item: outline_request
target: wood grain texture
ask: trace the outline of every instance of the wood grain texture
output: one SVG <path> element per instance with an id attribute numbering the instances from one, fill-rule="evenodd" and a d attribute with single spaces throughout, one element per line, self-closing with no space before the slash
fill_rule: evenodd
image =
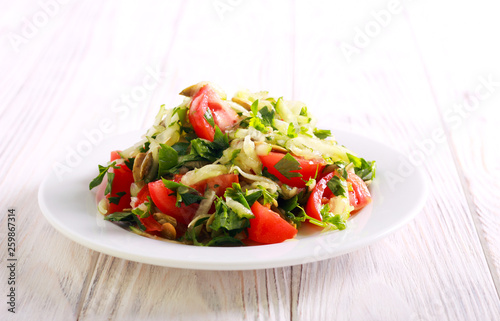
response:
<path id="1" fill-rule="evenodd" d="M 368 248 L 337 259 L 293 268 L 300 270 L 300 287 L 293 288 L 297 293 L 297 319 L 332 320 L 401 320 L 405 319 L 456 320 L 495 319 L 500 312 L 495 289 L 491 282 L 483 252 L 465 198 L 465 191 L 461 188 L 457 169 L 449 166 L 453 161 L 453 156 L 445 144 L 435 144 L 435 148 L 425 157 L 425 165 L 420 167 L 429 175 L 432 192 L 424 212 L 412 223 L 401 231 Z M 297 56 L 334 57 L 338 59 L 322 59 L 320 65 L 316 59 L 297 61 L 296 95 L 305 96 L 312 106 L 322 106 L 317 110 L 339 128 L 345 127 L 372 137 L 378 137 L 410 155 L 419 150 L 435 129 L 440 127 L 440 109 L 436 105 L 425 72 L 425 64 L 418 55 L 417 44 L 412 40 L 410 27 L 404 17 L 393 17 L 391 24 L 379 37 L 372 39 L 370 46 L 350 63 L 346 62 L 337 45 L 349 39 L 338 20 L 330 18 L 330 12 L 317 15 L 312 26 L 307 17 L 316 12 L 316 7 L 303 4 L 297 11 L 298 29 Z M 307 28 L 318 30 L 322 28 L 334 31 L 331 39 L 320 34 L 312 35 Z M 342 80 L 347 78 L 353 83 L 348 94 L 334 90 L 341 87 Z M 470 293 L 489 298 L 487 302 L 468 302 Z M 484 278 L 471 280 L 478 267 L 486 273 Z M 318 297 L 333 300 L 329 303 L 308 294 L 319 289 L 322 294 Z M 325 279 L 310 281 L 309 275 L 326 275 Z M 359 27 L 370 20 L 366 16 L 358 19 Z M 324 79 L 318 86 L 303 75 L 313 79 Z M 337 106 L 323 106 L 325 97 Z M 355 9 L 347 6 L 339 15 Z M 323 73 L 337 75 L 325 80 Z M 350 110 L 349 115 L 342 115 L 342 109 Z M 382 7 L 374 5 L 374 11 Z"/>
<path id="2" fill-rule="evenodd" d="M 500 102 L 500 65 L 495 61 L 500 53 L 500 45 L 488 41 L 495 33 L 497 22 L 493 13 L 493 7 L 486 1 L 479 1 L 475 10 L 471 12 L 469 7 L 463 4 L 456 6 L 450 18 L 454 21 L 467 17 L 476 22 L 482 32 L 471 37 L 471 30 L 464 24 L 443 23 L 439 29 L 431 30 L 423 26 L 441 21 L 440 16 L 435 12 L 420 10 L 414 12 L 409 22 L 413 25 L 415 37 L 422 59 L 426 61 L 428 78 L 433 90 L 433 95 L 442 117 L 442 124 L 446 131 L 463 186 L 466 191 L 466 197 L 478 235 L 482 243 L 497 291 L 500 292 L 500 240 L 497 233 L 500 228 L 500 214 L 498 197 L 500 190 L 498 182 L 500 175 L 498 163 L 500 157 L 494 140 L 499 137 L 498 121 L 500 117 L 497 106 Z M 445 9 L 439 4 L 439 12 Z"/>
<path id="3" fill-rule="evenodd" d="M 0 320 L 29 320 L 43 318 L 49 320 L 423 320 L 499 320 L 498 282 L 500 255 L 498 198 L 499 158 L 495 138 L 499 136 L 496 91 L 458 128 L 444 121 L 448 109 L 461 102 L 479 83 L 478 77 L 490 75 L 499 82 L 498 49 L 488 50 L 486 39 L 494 39 L 498 27 L 492 6 L 480 0 L 471 16 L 468 7 L 451 2 L 401 1 L 402 12 L 392 15 L 390 23 L 369 40 L 369 44 L 349 62 L 340 48 L 342 43 L 352 43 L 358 29 L 375 19 L 372 13 L 388 8 L 388 1 L 366 1 L 353 4 L 316 1 L 233 2 L 222 13 L 214 6 L 219 2 L 173 1 L 67 2 L 17 53 L 7 38 L 11 32 L 22 33 L 25 18 L 30 19 L 42 9 L 37 1 L 3 2 L 0 28 L 2 47 L 0 54 L 0 202 L 2 210 L 14 205 L 18 212 L 18 314 L 13 315 L 0 308 Z M 214 80 L 232 93 L 241 87 L 305 101 L 312 112 L 320 116 L 320 125 L 351 130 L 384 141 L 411 156 L 422 150 L 425 160 L 420 167 L 429 178 L 431 193 L 423 212 L 405 228 L 366 248 L 333 259 L 284 268 L 250 271 L 203 271 L 166 268 L 132 262 L 94 252 L 72 242 L 53 229 L 43 217 L 36 202 L 38 185 L 55 160 L 61 160 L 105 118 L 113 121 L 117 128 L 102 137 L 149 126 L 160 104 L 174 106 L 181 100 L 174 94 L 187 85 L 203 80 Z M 445 130 L 449 136 L 426 153 L 425 146 L 437 128 Z M 0 256 L 5 264 L 6 246 L 6 217 L 0 214 Z M 144 96 L 134 99 L 134 95 L 154 73 L 158 78 Z M 483 49 L 480 59 L 467 47 Z M 8 270 L 0 268 L 0 280 L 6 280 Z M 462 24 L 464 15 L 475 23 Z"/>
<path id="4" fill-rule="evenodd" d="M 176 269 L 145 265 L 101 255 L 97 270 L 81 315 L 79 320 L 136 320 L 139 315 L 141 319 L 154 320 L 237 320 L 243 319 L 256 320 L 290 320 L 290 290 L 289 286 L 290 268 L 253 271 L 203 271 Z"/>

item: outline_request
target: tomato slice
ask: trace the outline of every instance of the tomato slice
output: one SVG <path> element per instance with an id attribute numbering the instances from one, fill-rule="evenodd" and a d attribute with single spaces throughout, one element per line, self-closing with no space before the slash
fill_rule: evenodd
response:
<path id="1" fill-rule="evenodd" d="M 121 157 L 119 154 L 120 151 L 112 151 L 110 154 L 110 160 L 111 162 L 122 158 Z"/>
<path id="2" fill-rule="evenodd" d="M 322 220 L 320 212 L 322 206 L 322 202 L 323 194 L 325 194 L 325 190 L 327 186 L 328 181 L 337 173 L 331 172 L 318 181 L 315 186 L 308 200 L 306 207 L 306 211 L 307 215 L 313 218 L 318 220 Z"/>
<path id="3" fill-rule="evenodd" d="M 134 207 L 138 207 L 139 205 L 144 203 L 148 201 L 148 197 L 152 196 L 150 194 L 148 185 L 145 185 L 139 192 L 137 195 L 137 199 L 134 205 Z"/>
<path id="4" fill-rule="evenodd" d="M 320 212 L 323 203 L 323 197 L 328 199 L 335 197 L 327 187 L 327 184 L 334 175 L 338 175 L 338 172 L 330 172 L 318 181 L 309 198 L 306 207 L 306 212 L 309 216 L 318 220 L 322 220 Z M 349 191 L 349 197 L 350 203 L 354 208 L 353 212 L 361 209 L 369 203 L 371 202 L 371 196 L 365 182 L 358 176 L 354 173 L 348 172 L 347 182 L 351 184 L 353 191 Z"/>
<path id="5" fill-rule="evenodd" d="M 266 244 L 279 243 L 292 238 L 297 234 L 297 229 L 295 228 L 275 212 L 268 208 L 262 205 L 258 202 L 254 202 L 251 208 L 253 215 L 254 213 L 255 218 L 249 220 L 251 225 L 248 229 L 248 238 L 253 241 Z"/>
<path id="6" fill-rule="evenodd" d="M 146 232 L 150 233 L 151 232 L 160 232 L 162 229 L 162 225 L 156 221 L 152 215 L 147 216 L 149 217 L 143 218 L 139 218 L 139 219 L 146 228 Z"/>
<path id="7" fill-rule="evenodd" d="M 371 202 L 372 198 L 370 193 L 367 187 L 365 182 L 358 176 L 354 173 L 350 172 L 349 171 L 347 181 L 351 183 L 353 191 L 350 191 L 349 194 L 350 204 L 354 207 L 354 211 L 357 211 L 361 209 Z"/>
<path id="8" fill-rule="evenodd" d="M 210 112 L 214 121 L 214 124 L 220 128 L 222 132 L 236 123 L 238 119 L 237 113 L 226 104 L 211 87 L 207 84 L 200 89 L 197 94 L 194 95 L 189 108 L 189 120 L 197 136 L 210 141 L 214 141 L 215 128 L 205 119 L 205 113 Z"/>
<path id="9" fill-rule="evenodd" d="M 149 182 L 148 186 L 151 197 L 154 203 L 162 212 L 175 218 L 179 223 L 188 224 L 191 220 L 195 214 L 200 204 L 192 204 L 188 206 L 181 204 L 181 207 L 176 207 L 176 198 L 175 193 L 171 190 L 165 187 L 161 179 L 150 183 Z"/>
<path id="10" fill-rule="evenodd" d="M 209 178 L 205 180 L 201 181 L 191 186 L 203 195 L 207 189 L 214 190 L 217 196 L 219 197 L 223 196 L 227 188 L 231 188 L 233 183 L 239 183 L 238 175 L 234 174 L 226 174 L 218 176 Z"/>
<path id="11" fill-rule="evenodd" d="M 110 169 L 114 174 L 114 178 L 112 184 L 111 193 L 107 195 L 107 198 L 113 197 L 120 197 L 120 201 L 116 204 L 110 202 L 108 212 L 110 214 L 116 212 L 121 212 L 126 208 L 130 208 L 131 199 L 130 188 L 131 185 L 134 181 L 133 177 L 132 172 L 125 164 L 116 165 L 120 168 L 114 168 Z M 125 193 L 122 197 L 119 196 L 118 193 Z"/>
<path id="12" fill-rule="evenodd" d="M 308 180 L 315 177 L 316 173 L 320 174 L 325 166 L 325 162 L 321 159 L 309 159 L 311 160 L 296 156 L 292 156 L 299 162 L 301 169 L 292 172 L 300 173 L 303 177 L 293 177 L 289 179 L 284 176 L 274 167 L 286 154 L 275 152 L 271 152 L 267 155 L 259 155 L 260 160 L 263 164 L 263 167 L 267 168 L 268 172 L 273 175 L 277 177 L 281 182 L 290 186 L 295 187 L 303 188 Z"/>

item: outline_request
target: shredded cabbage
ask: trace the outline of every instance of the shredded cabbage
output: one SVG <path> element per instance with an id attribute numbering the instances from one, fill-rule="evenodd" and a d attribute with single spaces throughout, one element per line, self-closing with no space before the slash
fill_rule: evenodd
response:
<path id="1" fill-rule="evenodd" d="M 229 170 L 227 166 L 223 165 L 210 164 L 197 169 L 192 170 L 186 173 L 181 179 L 181 183 L 185 185 L 193 185 L 204 180 L 209 178 L 218 176 L 229 173 Z"/>

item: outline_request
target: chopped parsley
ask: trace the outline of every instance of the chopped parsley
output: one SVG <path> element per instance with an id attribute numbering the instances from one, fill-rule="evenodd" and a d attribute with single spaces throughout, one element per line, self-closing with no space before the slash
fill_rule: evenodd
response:
<path id="1" fill-rule="evenodd" d="M 178 142 L 171 146 L 178 154 L 179 155 L 186 155 L 188 151 L 188 149 L 190 145 L 190 143 L 184 142 Z"/>
<path id="2" fill-rule="evenodd" d="M 347 188 L 347 183 L 344 179 L 340 179 L 339 177 L 334 175 L 327 183 L 327 185 L 331 192 L 336 196 L 345 196 L 345 195 Z"/>
<path id="3" fill-rule="evenodd" d="M 144 226 L 140 220 L 137 215 L 131 212 L 115 212 L 104 217 L 104 220 L 119 222 L 125 222 L 136 225 L 143 231 L 145 231 L 146 227 Z"/>
<path id="4" fill-rule="evenodd" d="M 144 144 L 139 150 L 141 153 L 144 153 L 148 151 L 150 147 L 150 143 L 149 141 L 145 143 Z"/>
<path id="5" fill-rule="evenodd" d="M 267 106 L 265 106 L 259 110 L 258 108 L 259 100 L 255 100 L 251 106 L 251 114 L 252 116 L 249 121 L 248 125 L 253 127 L 259 131 L 266 133 L 268 132 L 268 127 L 273 127 L 272 123 L 274 118 L 275 112 L 274 110 L 270 110 Z"/>
<path id="6" fill-rule="evenodd" d="M 133 170 L 133 167 L 135 162 L 135 158 L 129 158 L 124 160 L 125 165 L 131 170 Z"/>
<path id="7" fill-rule="evenodd" d="M 127 192 L 118 192 L 116 197 L 110 197 L 108 198 L 109 202 L 117 205 L 119 204 L 121 197 L 122 197 L 127 194 L 125 193 Z"/>
<path id="8" fill-rule="evenodd" d="M 326 139 L 326 138 L 331 136 L 331 131 L 329 130 L 323 130 L 315 128 L 313 132 L 315 136 L 321 139 Z"/>
<path id="9" fill-rule="evenodd" d="M 294 138 L 298 136 L 298 132 L 300 129 L 301 128 L 296 128 L 293 123 L 290 123 L 287 130 L 287 136 L 290 138 Z"/>
<path id="10" fill-rule="evenodd" d="M 163 175 L 168 173 L 171 168 L 175 167 L 178 163 L 178 152 L 173 148 L 165 144 L 160 144 L 160 148 L 158 154 L 159 159 L 159 163 L 158 176 L 160 177 Z"/>
<path id="11" fill-rule="evenodd" d="M 211 108 L 207 108 L 204 114 L 204 116 L 205 120 L 209 123 L 211 127 L 215 127 L 215 124 L 212 113 L 210 109 Z"/>
<path id="12" fill-rule="evenodd" d="M 270 204 L 274 204 L 274 203 L 278 197 L 278 195 L 276 194 L 271 193 L 266 189 L 263 187 L 259 185 L 258 187 L 262 192 L 263 201 L 263 205 Z"/>
<path id="13" fill-rule="evenodd" d="M 282 175 L 288 179 L 295 177 L 302 177 L 302 174 L 292 171 L 297 171 L 302 169 L 299 162 L 289 153 L 287 153 L 283 158 L 274 165 L 274 168 L 279 171 Z"/>
<path id="14" fill-rule="evenodd" d="M 353 163 L 354 167 L 355 174 L 360 177 L 363 181 L 367 181 L 371 180 L 375 178 L 376 170 L 376 165 L 375 161 L 373 161 L 367 162 L 365 159 L 357 157 L 348 153 L 347 154 L 349 161 Z"/>
<path id="15" fill-rule="evenodd" d="M 181 207 L 181 203 L 183 203 L 187 206 L 196 203 L 200 202 L 204 197 L 200 195 L 198 191 L 193 188 L 180 183 L 164 179 L 162 179 L 164 186 L 169 189 L 173 191 L 176 196 L 177 201 L 176 202 L 176 207 Z"/>
<path id="16" fill-rule="evenodd" d="M 111 191 L 111 185 L 114 178 L 114 173 L 108 173 L 109 169 L 112 168 L 121 168 L 118 166 L 116 166 L 116 162 L 112 162 L 109 166 L 104 166 L 98 165 L 99 172 L 98 176 L 93 179 L 90 183 L 89 186 L 89 190 L 91 190 L 96 187 L 100 185 L 102 182 L 107 172 L 108 174 L 108 183 L 106 187 L 105 194 L 109 194 Z"/>

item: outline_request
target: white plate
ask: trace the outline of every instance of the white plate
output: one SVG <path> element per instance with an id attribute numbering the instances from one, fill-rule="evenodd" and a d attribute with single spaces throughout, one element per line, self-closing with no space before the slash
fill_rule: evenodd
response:
<path id="1" fill-rule="evenodd" d="M 347 253 L 368 245 L 400 228 L 412 219 L 421 211 L 427 195 L 426 180 L 418 169 L 408 170 L 409 163 L 403 155 L 388 146 L 356 134 L 335 130 L 334 132 L 338 141 L 368 160 L 377 160 L 377 178 L 370 187 L 373 199 L 372 203 L 350 219 L 346 230 L 321 233 L 315 230 L 303 231 L 294 239 L 278 244 L 247 247 L 227 248 L 200 247 L 164 242 L 139 236 L 123 229 L 108 221 L 104 221 L 101 215 L 97 213 L 94 193 L 88 190 L 88 184 L 97 174 L 97 165 L 108 162 L 110 150 L 123 149 L 138 141 L 140 134 L 135 133 L 114 137 L 102 143 L 79 165 L 60 179 L 53 172 L 49 172 L 39 188 L 39 204 L 44 215 L 55 228 L 72 240 L 94 250 L 117 257 L 149 264 L 181 268 L 212 270 L 241 270 L 269 268 L 301 264 L 330 258 Z M 406 166 L 404 173 L 397 172 Z"/>

